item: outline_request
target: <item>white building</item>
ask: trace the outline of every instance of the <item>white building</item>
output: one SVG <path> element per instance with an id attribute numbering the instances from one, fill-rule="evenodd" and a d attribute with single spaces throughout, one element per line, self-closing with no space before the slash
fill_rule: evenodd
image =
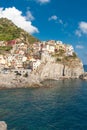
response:
<path id="1" fill-rule="evenodd" d="M 51 45 L 49 46 L 49 50 L 48 50 L 50 53 L 55 51 L 55 46 Z"/>
<path id="2" fill-rule="evenodd" d="M 56 44 L 63 44 L 63 42 L 61 41 L 56 41 Z"/>
<path id="3" fill-rule="evenodd" d="M 43 46 L 42 51 L 46 51 L 50 53 L 53 53 L 55 50 L 55 46 L 53 45 L 49 45 L 47 42 L 47 44 Z"/>
<path id="4" fill-rule="evenodd" d="M 25 56 L 23 56 L 22 61 L 22 62 L 26 62 L 27 61 L 27 57 Z"/>
<path id="5" fill-rule="evenodd" d="M 74 49 L 72 45 L 66 45 L 66 55 L 68 56 L 72 56 L 74 51 Z"/>
<path id="6" fill-rule="evenodd" d="M 37 59 L 39 60 L 33 60 L 32 63 L 32 69 L 35 70 L 40 66 L 41 62 L 41 60 Z"/>
<path id="7" fill-rule="evenodd" d="M 5 46 L 5 42 L 4 41 L 0 41 L 0 46 Z"/>
<path id="8" fill-rule="evenodd" d="M 3 55 L 0 55 L 0 64 L 5 65 L 6 61 Z"/>

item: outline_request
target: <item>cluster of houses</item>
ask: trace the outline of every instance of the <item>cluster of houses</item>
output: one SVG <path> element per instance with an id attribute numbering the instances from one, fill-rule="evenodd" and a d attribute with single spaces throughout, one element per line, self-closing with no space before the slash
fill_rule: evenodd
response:
<path id="1" fill-rule="evenodd" d="M 2 41 L 0 42 L 0 46 L 8 46 L 6 45 L 12 46 L 12 48 L 9 54 L 5 55 L 0 54 L 0 65 L 2 68 L 6 68 L 17 69 L 22 68 L 22 69 L 24 68 L 33 70 L 36 70 L 41 63 L 42 61 L 41 56 L 42 54 L 46 54 L 50 55 L 61 50 L 63 50 L 64 51 L 66 56 L 72 56 L 74 51 L 73 47 L 71 46 L 73 45 L 63 44 L 62 41 L 57 41 L 53 40 L 47 41 L 37 42 L 32 45 L 33 52 L 32 56 L 29 52 L 29 48 L 30 49 L 28 45 L 24 43 L 18 43 L 14 40 L 7 42 L 6 43 Z M 37 57 L 35 57 L 35 53 L 36 54 L 40 55 Z M 25 64 L 27 64 L 27 68 L 25 66 Z"/>
<path id="2" fill-rule="evenodd" d="M 65 44 L 61 41 L 49 40 L 51 41 L 44 41 L 37 44 L 38 43 L 34 43 L 33 45 L 33 49 L 36 51 L 37 49 L 37 51 L 48 52 L 50 54 L 57 52 L 61 50 L 63 50 L 64 51 L 66 56 L 72 56 L 74 51 L 74 49 L 72 45 L 66 44 Z"/>

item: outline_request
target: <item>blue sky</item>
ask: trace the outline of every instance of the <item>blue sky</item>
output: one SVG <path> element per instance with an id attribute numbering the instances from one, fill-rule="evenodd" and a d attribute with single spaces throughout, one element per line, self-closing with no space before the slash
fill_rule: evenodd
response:
<path id="1" fill-rule="evenodd" d="M 18 26 L 22 28 L 33 35 L 34 36 L 41 40 L 51 40 L 49 39 L 56 40 L 60 40 L 67 44 L 72 44 L 76 52 L 83 62 L 85 64 L 87 64 L 87 0 L 44 0 L 0 0 L 0 17 L 6 17 L 10 19 Z"/>

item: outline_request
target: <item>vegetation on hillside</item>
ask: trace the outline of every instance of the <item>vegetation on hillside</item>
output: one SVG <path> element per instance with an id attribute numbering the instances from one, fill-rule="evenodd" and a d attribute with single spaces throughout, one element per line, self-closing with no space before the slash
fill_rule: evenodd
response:
<path id="1" fill-rule="evenodd" d="M 75 60 L 76 62 L 76 64 L 78 59 L 78 63 L 80 61 L 78 57 L 74 51 L 73 54 L 73 55 L 68 56 L 66 55 L 64 50 L 60 50 L 57 52 L 55 52 L 52 56 L 56 58 L 56 62 L 58 63 L 62 63 L 62 64 L 70 66 L 75 64 Z"/>
<path id="2" fill-rule="evenodd" d="M 7 41 L 15 39 L 19 37 L 20 36 L 20 32 L 21 32 L 20 28 L 19 28 L 16 26 L 9 20 L 5 18 L 1 18 L 0 21 L 0 41 Z"/>
<path id="3" fill-rule="evenodd" d="M 13 22 L 5 18 L 0 18 L 0 41 L 8 41 L 19 38 L 20 39 L 21 39 L 28 44 L 28 43 L 33 44 L 31 43 L 35 42 L 39 40 L 37 39 L 36 38 L 32 36 L 28 33 L 22 29 L 17 27 L 14 23 L 11 23 Z"/>
<path id="4" fill-rule="evenodd" d="M 2 55 L 9 53 L 12 48 L 11 46 L 0 46 L 0 54 L 4 54 Z"/>
<path id="5" fill-rule="evenodd" d="M 0 46 L 0 51 L 9 51 L 13 48 L 11 46 Z"/>

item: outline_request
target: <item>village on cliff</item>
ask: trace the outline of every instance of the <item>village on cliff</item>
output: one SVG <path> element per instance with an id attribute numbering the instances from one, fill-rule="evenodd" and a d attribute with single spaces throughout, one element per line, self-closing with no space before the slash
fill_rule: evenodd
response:
<path id="1" fill-rule="evenodd" d="M 73 46 L 68 44 L 65 44 L 61 41 L 50 40 L 48 41 L 36 42 L 32 44 L 32 47 L 28 46 L 29 45 L 22 42 L 18 41 L 18 39 L 15 40 L 12 40 L 7 42 L 1 41 L 0 42 L 0 48 L 7 47 L 11 47 L 10 53 L 6 53 L 6 55 L 4 54 L 0 54 L 0 73 L 9 73 L 10 71 L 15 72 L 26 73 L 26 72 L 29 73 L 32 71 L 36 70 L 41 64 L 43 62 L 42 55 L 48 56 L 52 56 L 53 54 L 58 53 L 61 49 L 64 53 L 64 55 L 68 57 L 69 56 L 73 56 L 74 50 Z"/>

